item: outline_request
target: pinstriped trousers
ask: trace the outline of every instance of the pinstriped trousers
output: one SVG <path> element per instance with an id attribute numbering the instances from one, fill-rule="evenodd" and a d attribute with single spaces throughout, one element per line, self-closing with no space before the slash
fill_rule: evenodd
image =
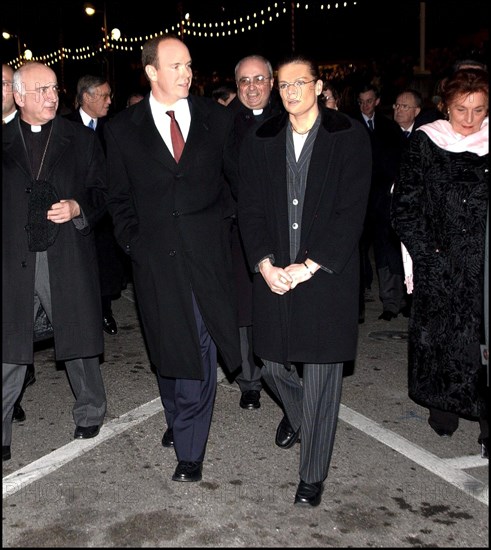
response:
<path id="1" fill-rule="evenodd" d="M 343 363 L 321 364 L 314 364 L 304 363 L 303 368 L 303 379 L 300 378 L 294 364 L 289 372 L 282 364 L 264 360 L 263 376 L 264 380 L 283 405 L 284 412 L 294 430 L 301 429 L 301 443 L 299 473 L 301 480 L 307 483 L 323 482 L 327 475 L 331 459 L 338 418 L 342 387 L 343 369 Z"/>

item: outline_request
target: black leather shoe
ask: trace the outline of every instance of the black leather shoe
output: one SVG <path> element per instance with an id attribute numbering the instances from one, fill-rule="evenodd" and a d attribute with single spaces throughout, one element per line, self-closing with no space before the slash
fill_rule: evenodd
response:
<path id="1" fill-rule="evenodd" d="M 453 434 L 453 432 L 451 431 L 440 428 L 433 428 L 433 429 L 438 436 L 442 437 L 446 437 L 450 438 Z"/>
<path id="2" fill-rule="evenodd" d="M 284 416 L 277 428 L 275 440 L 276 445 L 282 448 L 287 449 L 293 446 L 298 439 L 299 441 L 300 427 L 296 432 L 292 427 L 286 416 Z"/>
<path id="3" fill-rule="evenodd" d="M 98 435 L 100 430 L 100 425 L 95 425 L 86 427 L 78 426 L 76 427 L 74 435 L 74 439 L 85 439 L 92 438 Z"/>
<path id="4" fill-rule="evenodd" d="M 114 335 L 117 334 L 118 330 L 117 324 L 113 316 L 112 315 L 108 315 L 103 317 L 103 329 L 106 333 L 110 335 Z"/>
<path id="5" fill-rule="evenodd" d="M 11 447 L 9 446 L 2 446 L 2 460 L 5 461 L 10 460 L 11 458 Z"/>
<path id="6" fill-rule="evenodd" d="M 173 430 L 169 428 L 164 432 L 164 434 L 162 440 L 162 446 L 168 448 L 173 447 L 174 445 Z"/>
<path id="7" fill-rule="evenodd" d="M 410 315 L 411 308 L 411 304 L 407 304 L 400 309 L 399 313 L 400 313 L 406 318 L 408 318 Z"/>
<path id="8" fill-rule="evenodd" d="M 323 490 L 323 482 L 311 483 L 307 483 L 301 480 L 298 486 L 294 502 L 295 505 L 303 505 L 310 506 L 314 507 L 319 505 L 321 501 L 321 497 Z"/>
<path id="9" fill-rule="evenodd" d="M 251 410 L 260 408 L 260 392 L 257 390 L 248 390 L 243 392 L 242 393 L 241 398 L 239 403 L 241 408 Z"/>
<path id="10" fill-rule="evenodd" d="M 23 422 L 26 420 L 26 416 L 25 412 L 22 407 L 19 403 L 15 403 L 13 411 L 12 422 Z"/>
<path id="11" fill-rule="evenodd" d="M 202 480 L 202 462 L 197 462 L 179 461 L 175 471 L 171 479 L 175 481 L 190 482 L 196 482 Z"/>
<path id="12" fill-rule="evenodd" d="M 398 316 L 398 314 L 391 311 L 385 310 L 384 310 L 380 316 L 377 318 L 380 320 L 390 321 Z"/>

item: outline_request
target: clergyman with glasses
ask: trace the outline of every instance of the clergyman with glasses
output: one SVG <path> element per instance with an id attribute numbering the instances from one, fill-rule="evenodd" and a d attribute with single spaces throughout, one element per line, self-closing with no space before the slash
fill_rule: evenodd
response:
<path id="1" fill-rule="evenodd" d="M 282 405 L 283 417 L 277 428 L 275 442 L 281 449 L 289 449 L 300 440 L 299 482 L 294 500 L 295 505 L 316 506 L 321 502 L 324 481 L 328 474 L 336 431 L 342 384 L 343 362 L 355 359 L 358 330 L 359 244 L 370 186 L 371 159 L 369 137 L 359 122 L 338 111 L 324 107 L 318 99 L 323 86 L 316 63 L 298 54 L 280 63 L 277 74 L 278 85 L 285 112 L 272 117 L 244 138 L 239 159 L 240 182 L 238 208 L 240 229 L 250 269 L 254 272 L 253 307 L 253 334 L 254 350 L 264 363 L 263 379 Z"/>
<path id="2" fill-rule="evenodd" d="M 236 214 L 237 180 L 230 182 L 233 193 L 233 212 L 231 231 L 232 256 L 237 293 L 239 326 L 241 345 L 241 366 L 236 377 L 241 392 L 240 407 L 247 410 L 260 408 L 260 393 L 262 389 L 261 374 L 262 361 L 253 353 L 252 336 L 252 274 L 248 268 L 238 227 Z M 237 86 L 237 95 L 228 106 L 234 113 L 234 125 L 235 143 L 239 151 L 245 135 L 268 118 L 282 110 L 281 102 L 273 91 L 274 78 L 271 63 L 265 58 L 259 55 L 250 55 L 237 62 L 235 69 L 235 79 Z"/>
<path id="3" fill-rule="evenodd" d="M 103 330 L 110 335 L 115 335 L 118 331 L 118 326 L 112 310 L 112 302 L 119 298 L 129 278 L 129 265 L 114 236 L 114 229 L 110 215 L 106 214 L 95 229 L 101 292 L 102 313 L 101 311 Z M 81 123 L 95 131 L 105 151 L 104 126 L 109 118 L 108 114 L 113 98 L 110 84 L 104 77 L 92 75 L 84 75 L 77 81 L 76 110 L 65 117 L 70 120 Z"/>
<path id="4" fill-rule="evenodd" d="M 14 404 L 21 392 L 28 363 L 33 363 L 33 336 L 35 316 L 42 310 L 53 326 L 55 345 L 55 360 L 65 362 L 67 375 L 75 397 L 73 417 L 76 426 L 73 438 L 92 438 L 98 434 L 106 412 L 106 397 L 99 359 L 104 346 L 100 309 L 99 275 L 94 267 L 96 256 L 93 227 L 106 211 L 105 163 L 103 150 L 94 133 L 56 114 L 59 101 L 57 78 L 52 68 L 38 62 L 28 62 L 19 68 L 13 75 L 14 97 L 19 109 L 18 117 L 3 127 L 2 182 L 2 378 L 3 416 L 2 459 L 11 459 L 12 417 Z"/>

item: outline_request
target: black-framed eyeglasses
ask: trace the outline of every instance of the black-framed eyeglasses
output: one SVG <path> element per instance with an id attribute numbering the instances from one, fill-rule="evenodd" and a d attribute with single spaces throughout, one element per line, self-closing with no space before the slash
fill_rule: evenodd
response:
<path id="1" fill-rule="evenodd" d="M 303 87 L 304 86 L 311 83 L 316 82 L 317 78 L 316 80 L 315 78 L 310 81 L 298 80 L 292 83 L 286 82 L 281 82 L 279 83 L 279 87 L 280 91 L 287 91 L 292 85 L 297 91 L 302 89 Z"/>
<path id="2" fill-rule="evenodd" d="M 271 80 L 271 77 L 263 76 L 264 75 L 259 75 L 251 78 L 247 77 L 242 77 L 238 79 L 238 83 L 239 87 L 248 87 L 252 85 L 258 86 L 262 86 L 264 85 Z"/>
<path id="3" fill-rule="evenodd" d="M 393 104 L 392 107 L 394 110 L 398 110 L 407 111 L 410 109 L 414 109 L 418 107 L 408 105 L 406 104 L 401 104 L 395 103 L 397 104 Z"/>

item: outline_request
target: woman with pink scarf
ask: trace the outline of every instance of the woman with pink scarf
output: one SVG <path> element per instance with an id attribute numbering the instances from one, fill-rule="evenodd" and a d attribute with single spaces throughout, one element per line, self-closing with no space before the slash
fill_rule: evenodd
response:
<path id="1" fill-rule="evenodd" d="M 442 95 L 448 120 L 440 120 L 421 126 L 413 137 L 402 161 L 399 177 L 394 187 L 391 213 L 393 226 L 406 249 L 406 283 L 414 295 L 409 325 L 408 359 L 409 363 L 408 384 L 409 398 L 429 409 L 428 423 L 439 436 L 450 437 L 458 427 L 460 417 L 479 421 L 481 431 L 478 440 L 483 458 L 488 458 L 488 418 L 486 399 L 488 382 L 486 353 L 480 353 L 487 340 L 484 310 L 484 281 L 486 222 L 489 195 L 488 130 L 489 74 L 479 69 L 457 70 L 442 86 Z"/>

